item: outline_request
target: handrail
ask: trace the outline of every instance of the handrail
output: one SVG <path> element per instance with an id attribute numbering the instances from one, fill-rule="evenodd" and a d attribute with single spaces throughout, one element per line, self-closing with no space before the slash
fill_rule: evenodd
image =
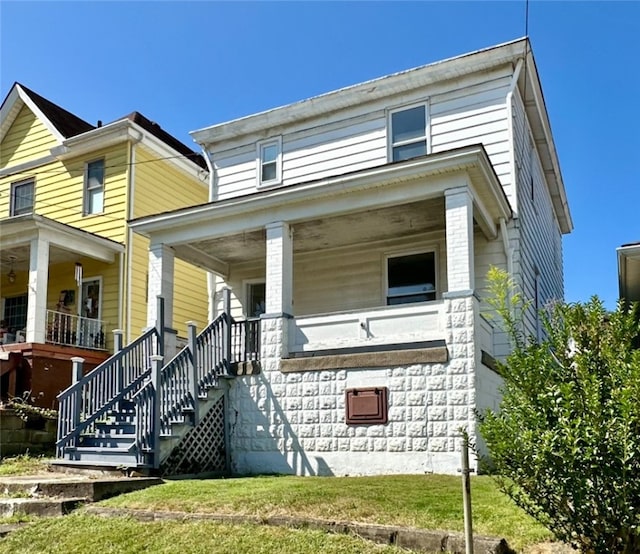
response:
<path id="1" fill-rule="evenodd" d="M 57 445 L 60 450 L 67 445 L 93 422 L 97 419 L 96 414 L 103 414 L 120 400 L 123 389 L 131 393 L 130 385 L 140 382 L 140 377 L 150 369 L 149 357 L 161 349 L 161 338 L 156 327 L 149 330 L 58 395 L 59 407 Z"/>
<path id="2" fill-rule="evenodd" d="M 126 396 L 133 391 L 140 390 L 143 382 L 150 376 L 151 370 L 149 369 L 142 374 L 114 397 L 111 402 L 107 403 L 90 416 L 81 422 L 69 433 L 56 441 L 56 447 L 60 447 L 65 440 L 76 434 L 80 433 L 110 409 L 117 403 L 126 398 Z"/>

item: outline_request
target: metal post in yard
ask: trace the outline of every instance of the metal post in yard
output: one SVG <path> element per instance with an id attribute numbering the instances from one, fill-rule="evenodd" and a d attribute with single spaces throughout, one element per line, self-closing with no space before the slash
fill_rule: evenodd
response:
<path id="1" fill-rule="evenodd" d="M 189 383 L 190 391 L 193 401 L 194 414 L 193 415 L 193 423 L 194 427 L 198 425 L 198 356 L 196 344 L 197 337 L 196 324 L 192 321 L 187 321 L 188 339 L 188 347 L 191 354 L 191 361 L 192 361 L 189 372 Z"/>
<path id="2" fill-rule="evenodd" d="M 154 469 L 159 468 L 160 462 L 160 419 L 161 397 L 161 372 L 163 360 L 163 356 L 153 355 L 151 358 L 151 384 L 153 389 L 152 402 L 153 400 L 151 423 L 152 428 L 150 433 L 152 442 Z"/>
<path id="3" fill-rule="evenodd" d="M 469 467 L 469 443 L 468 434 L 464 431 L 461 451 L 463 500 L 464 520 L 465 550 L 466 554 L 474 554 L 473 544 L 472 516 L 471 501 L 471 491 L 470 474 L 472 470 Z"/>

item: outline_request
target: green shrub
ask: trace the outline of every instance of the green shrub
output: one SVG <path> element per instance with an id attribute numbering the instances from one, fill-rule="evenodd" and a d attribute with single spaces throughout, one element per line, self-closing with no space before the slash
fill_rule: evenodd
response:
<path id="1" fill-rule="evenodd" d="M 614 312 L 607 312 L 597 298 L 577 304 L 556 303 L 542 314 L 546 338 L 539 344 L 525 335 L 519 313 L 527 307 L 504 272 L 494 269 L 490 273 L 492 303 L 512 341 L 513 351 L 500 369 L 504 379 L 503 398 L 499 412 L 489 411 L 480 415 L 480 430 L 488 447 L 493 463 L 500 474 L 499 485 L 518 505 L 550 529 L 559 538 L 584 552 L 603 553 L 640 553 L 640 351 L 632 347 L 640 332 L 637 309 L 629 309 L 621 303 Z"/>

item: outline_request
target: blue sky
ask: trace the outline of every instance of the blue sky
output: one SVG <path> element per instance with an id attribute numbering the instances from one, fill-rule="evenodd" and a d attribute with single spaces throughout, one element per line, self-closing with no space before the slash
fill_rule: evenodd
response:
<path id="1" fill-rule="evenodd" d="M 41 2 L 0 0 L 0 94 L 4 97 L 16 80 L 90 122 L 114 120 L 136 109 L 188 144 L 191 130 L 288 103 L 359 82 L 518 38 L 525 34 L 525 2 L 435 2 L 184 2 Z M 586 300 L 595 293 L 612 308 L 617 296 L 616 246 L 640 239 L 640 86 L 640 2 L 554 2 L 530 0 L 529 29 L 576 230 L 564 238 L 565 294 L 568 301 Z"/>

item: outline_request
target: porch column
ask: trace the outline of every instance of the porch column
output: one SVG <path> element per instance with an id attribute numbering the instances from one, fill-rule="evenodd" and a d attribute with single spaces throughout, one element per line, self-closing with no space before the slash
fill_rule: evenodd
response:
<path id="1" fill-rule="evenodd" d="M 173 291 L 174 269 L 174 253 L 171 247 L 164 244 L 157 244 L 149 246 L 149 271 L 148 290 L 147 313 L 147 326 L 152 327 L 156 325 L 158 305 L 156 299 L 158 295 L 164 297 L 164 327 L 172 328 L 173 316 Z"/>
<path id="2" fill-rule="evenodd" d="M 473 199 L 468 187 L 458 187 L 445 191 L 447 270 L 448 292 L 471 292 L 475 289 L 474 268 L 473 212 Z"/>
<path id="3" fill-rule="evenodd" d="M 285 222 L 279 222 L 266 225 L 266 315 L 292 315 L 293 262 L 293 242 L 289 225 Z"/>
<path id="4" fill-rule="evenodd" d="M 49 255 L 49 242 L 41 238 L 34 238 L 30 244 L 30 258 L 26 334 L 26 342 L 39 343 L 44 343 L 46 338 L 46 320 L 48 277 Z"/>

